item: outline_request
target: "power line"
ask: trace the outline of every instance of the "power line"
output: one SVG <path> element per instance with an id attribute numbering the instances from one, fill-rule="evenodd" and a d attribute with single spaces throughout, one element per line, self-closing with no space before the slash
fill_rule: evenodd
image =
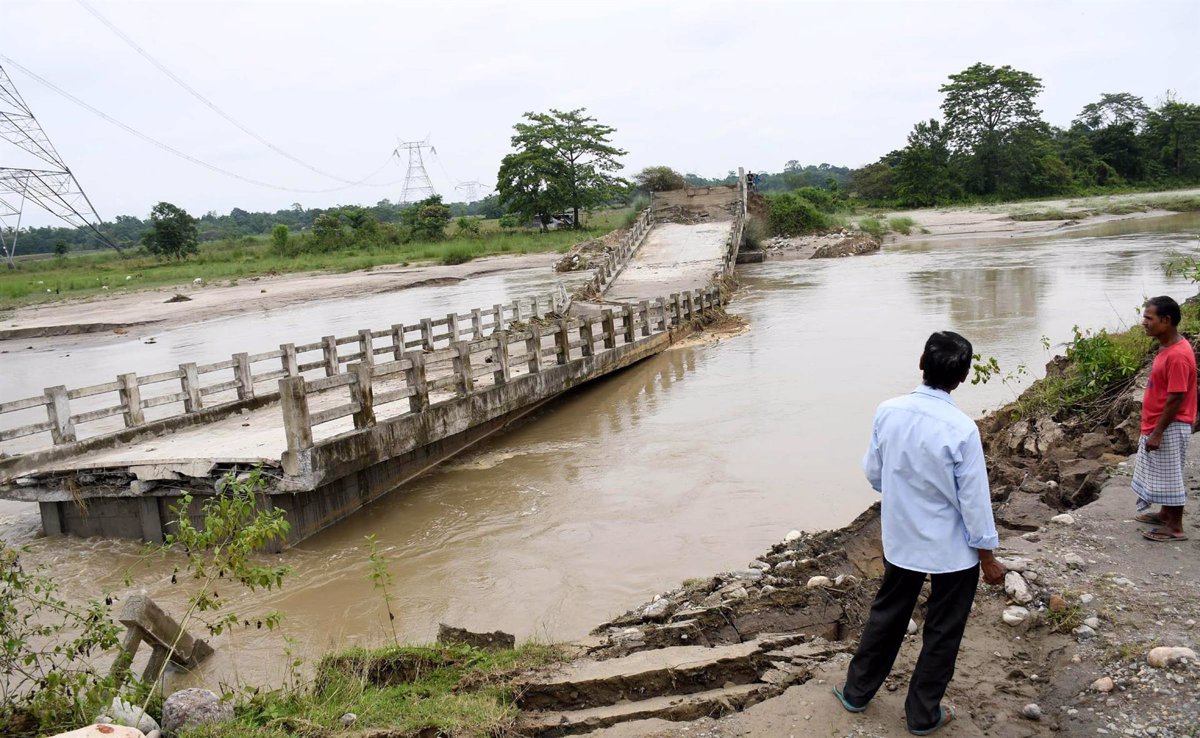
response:
<path id="1" fill-rule="evenodd" d="M 24 73 L 29 77 L 81 107 L 138 138 L 178 157 L 214 172 L 257 186 L 280 191 L 304 194 L 322 194 L 346 190 L 357 185 L 344 185 L 339 187 L 320 189 L 304 189 L 281 186 L 239 174 L 202 160 L 155 139 L 108 115 L 64 90 L 5 55 L 0 54 L 0 60 Z M 398 182 L 372 184 L 368 186 L 390 186 Z M 390 161 L 390 157 L 371 176 L 382 170 Z"/>
<path id="2" fill-rule="evenodd" d="M 84 0 L 76 0 L 80 5 L 117 36 L 165 75 L 211 110 L 244 133 L 279 155 L 320 175 L 351 185 L 363 184 L 380 170 L 358 180 L 349 180 L 323 170 L 282 149 L 237 120 L 195 89 L 152 56 Z"/>
<path id="3" fill-rule="evenodd" d="M 393 153 L 399 160 L 401 148 L 408 151 L 408 164 L 401 197 L 401 204 L 405 205 L 434 196 L 436 192 L 426 170 L 422 153 L 422 149 L 428 149 L 436 156 L 436 149 L 428 142 L 428 137 L 425 141 L 399 143 Z"/>

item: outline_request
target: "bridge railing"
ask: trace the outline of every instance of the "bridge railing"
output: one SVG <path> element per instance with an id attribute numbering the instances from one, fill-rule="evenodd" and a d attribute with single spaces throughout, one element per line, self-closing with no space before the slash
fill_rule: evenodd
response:
<path id="1" fill-rule="evenodd" d="M 652 204 L 643 210 L 629 231 L 623 236 L 616 249 L 606 254 L 604 260 L 595 268 L 592 279 L 579 289 L 575 294 L 599 297 L 611 283 L 625 268 L 654 224 L 653 213 L 654 209 Z"/>
<path id="2" fill-rule="evenodd" d="M 515 323 L 484 338 L 453 342 L 449 347 L 428 351 L 411 351 L 392 361 L 375 364 L 355 363 L 342 375 L 314 380 L 293 376 L 278 381 L 288 453 L 292 459 L 314 446 L 318 427 L 328 425 L 324 440 L 371 427 L 381 418 L 421 412 L 434 404 L 459 399 L 508 382 L 516 376 L 539 373 L 547 366 L 561 365 L 646 339 L 698 318 L 700 314 L 722 305 L 719 287 L 712 286 L 599 313 L 595 315 L 567 318 L 533 319 L 524 323 Z"/>
<path id="3" fill-rule="evenodd" d="M 466 338 L 478 340 L 513 323 L 557 314 L 565 309 L 558 295 L 550 294 L 472 310 L 376 330 L 364 329 L 347 336 L 324 336 L 320 341 L 304 344 L 284 343 L 276 349 L 258 353 L 235 353 L 228 359 L 205 364 L 183 363 L 175 369 L 149 374 L 125 373 L 108 382 L 74 388 L 61 385 L 45 388 L 43 394 L 0 403 L 0 417 L 27 418 L 32 413 L 45 413 L 45 420 L 0 429 L 0 443 L 38 435 L 45 442 L 26 451 L 69 444 L 204 411 L 236 410 L 257 398 L 274 399 L 277 391 L 274 385 L 281 378 L 316 374 L 331 377 L 344 374 L 351 364 L 375 364 L 380 356 L 397 362 L 409 350 L 432 351 L 450 346 Z"/>

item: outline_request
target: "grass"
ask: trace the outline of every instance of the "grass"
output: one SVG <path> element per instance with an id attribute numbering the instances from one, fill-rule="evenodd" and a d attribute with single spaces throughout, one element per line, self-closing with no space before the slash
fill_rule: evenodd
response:
<path id="1" fill-rule="evenodd" d="M 1070 220 L 1088 216 L 1093 213 L 1089 211 L 1080 211 L 1070 212 L 1059 209 L 1054 208 L 1040 211 L 1029 211 L 1012 213 L 1009 217 L 1013 220 L 1025 222 L 1027 221 Z"/>
<path id="2" fill-rule="evenodd" d="M 434 734 L 458 738 L 509 735 L 513 731 L 519 712 L 514 703 L 514 679 L 530 669 L 562 662 L 567 657 L 560 647 L 528 643 L 514 650 L 484 651 L 462 646 L 396 646 L 375 650 L 357 649 L 325 658 L 318 664 L 313 684 L 304 690 L 261 692 L 235 705 L 235 720 L 184 731 L 181 738 L 281 738 L 299 735 L 325 735 L 344 731 L 339 718 L 348 711 L 358 716 L 353 730 L 386 729 L 398 736 Z"/>
<path id="3" fill-rule="evenodd" d="M 260 276 L 302 272 L 347 272 L 400 263 L 423 262 L 458 264 L 486 255 L 565 252 L 577 242 L 596 237 L 620 227 L 628 209 L 597 210 L 579 231 L 502 231 L 495 225 L 486 225 L 479 236 L 457 236 L 440 241 L 366 247 L 356 245 L 339 251 L 282 256 L 272 251 L 267 236 L 203 243 L 200 253 L 184 261 L 165 261 L 149 256 L 124 257 L 110 252 L 94 252 L 20 262 L 15 270 L 0 269 L 0 312 L 25 305 L 103 294 L 117 294 L 142 289 L 188 285 L 197 277 L 211 283 Z"/>
<path id="4" fill-rule="evenodd" d="M 1081 625 L 1084 619 L 1084 613 L 1082 607 L 1077 604 L 1071 604 L 1059 610 L 1047 610 L 1045 616 L 1052 632 L 1067 633 Z"/>
<path id="5" fill-rule="evenodd" d="M 877 218 L 872 216 L 868 216 L 859 220 L 857 224 L 860 230 L 878 238 L 882 238 L 887 231 L 888 227 L 886 223 Z"/>
<path id="6" fill-rule="evenodd" d="M 894 217 L 888 219 L 887 224 L 890 229 L 903 235 L 909 235 L 916 224 L 912 218 L 904 216 Z"/>

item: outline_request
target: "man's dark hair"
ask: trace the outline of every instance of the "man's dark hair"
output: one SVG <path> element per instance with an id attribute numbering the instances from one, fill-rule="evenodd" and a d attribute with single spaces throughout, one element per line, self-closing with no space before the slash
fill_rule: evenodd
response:
<path id="1" fill-rule="evenodd" d="M 1145 307 L 1154 306 L 1157 316 L 1162 317 L 1167 317 L 1173 326 L 1178 326 L 1181 320 L 1181 311 L 1180 307 L 1176 301 L 1170 297 L 1165 295 L 1150 298 L 1145 303 Z"/>
<path id="2" fill-rule="evenodd" d="M 952 389 L 964 380 L 970 368 L 973 357 L 972 344 L 961 335 L 948 331 L 940 331 L 932 334 L 925 344 L 922 362 L 924 384 L 939 389 Z"/>

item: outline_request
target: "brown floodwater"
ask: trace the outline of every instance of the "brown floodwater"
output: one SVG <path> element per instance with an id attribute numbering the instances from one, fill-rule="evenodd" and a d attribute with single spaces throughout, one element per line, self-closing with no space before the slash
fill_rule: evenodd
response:
<path id="1" fill-rule="evenodd" d="M 1012 382 L 963 387 L 955 396 L 965 411 L 976 415 L 1015 396 L 1072 333 L 1072 326 L 1113 328 L 1135 324 L 1143 298 L 1164 292 L 1182 299 L 1197 290 L 1186 278 L 1166 276 L 1163 265 L 1173 254 L 1200 254 L 1200 216 L 1178 216 L 1105 225 L 1053 238 L 911 244 L 852 259 L 768 262 L 739 269 L 740 288 L 730 309 L 748 320 L 750 331 L 717 343 L 674 349 L 560 398 L 519 427 L 438 469 L 278 557 L 294 569 L 281 591 L 240 596 L 231 588 L 219 594 L 252 621 L 272 608 L 286 614 L 281 630 L 272 634 L 253 626 L 217 640 L 217 654 L 186 682 L 278 682 L 285 672 L 285 649 L 310 660 L 329 649 L 391 640 L 382 597 L 371 586 L 364 536 L 375 535 L 390 561 L 397 633 L 402 640 L 429 640 L 440 621 L 476 630 L 504 629 L 523 639 L 570 639 L 686 578 L 740 567 L 792 529 L 811 530 L 843 525 L 875 499 L 859 469 L 875 404 L 918 384 L 917 359 L 924 339 L 933 330 L 957 330 L 1010 373 L 1023 364 L 1029 372 Z M 118 540 L 32 539 L 27 561 L 45 565 L 73 596 L 142 589 L 178 612 L 188 584 L 171 585 L 172 559 L 141 560 L 139 545 Z M 358 327 L 366 307 L 343 301 L 308 306 L 304 315 L 251 316 L 189 327 L 157 337 L 158 350 L 230 352 L 228 335 L 264 335 L 271 344 Z M 553 275 L 515 275 L 478 283 L 407 291 L 403 299 L 415 318 L 512 298 L 548 287 Z M 9 503 L 0 509 L 0 535 L 27 540 L 33 523 L 27 508 Z M 116 367 L 118 345 L 45 343 L 43 362 L 85 349 Z M 81 383 L 89 378 L 59 369 L 52 382 Z M 163 366 L 184 360 L 170 353 Z"/>

